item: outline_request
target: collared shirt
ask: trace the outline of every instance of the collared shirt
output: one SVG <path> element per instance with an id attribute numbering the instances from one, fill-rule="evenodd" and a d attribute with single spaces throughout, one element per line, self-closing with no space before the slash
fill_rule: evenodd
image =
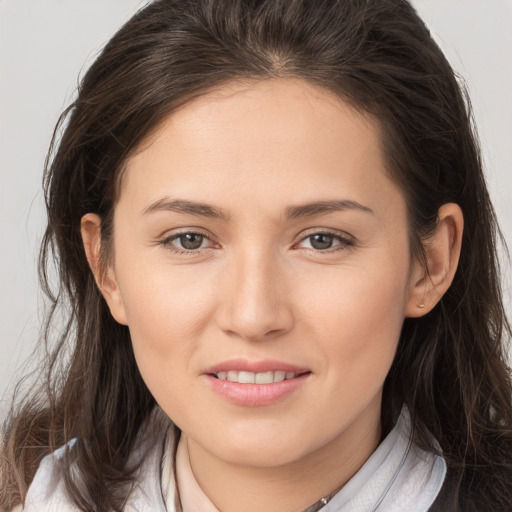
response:
<path id="1" fill-rule="evenodd" d="M 411 441 L 411 420 L 407 409 L 403 408 L 394 428 L 359 470 L 323 508 L 320 512 L 427 512 L 438 495 L 446 475 L 446 464 L 443 458 L 433 453 L 424 451 Z M 123 512 L 174 512 L 174 489 L 172 461 L 165 454 L 169 452 L 170 440 L 166 434 L 145 456 L 140 469 L 137 483 L 125 507 Z M 43 459 L 27 495 L 24 512 L 71 512 L 77 510 L 71 507 L 66 495 L 58 463 L 65 446 Z M 219 512 L 197 483 L 192 472 L 185 443 L 181 441 L 178 445 L 176 465 L 180 497 L 184 512 Z"/>

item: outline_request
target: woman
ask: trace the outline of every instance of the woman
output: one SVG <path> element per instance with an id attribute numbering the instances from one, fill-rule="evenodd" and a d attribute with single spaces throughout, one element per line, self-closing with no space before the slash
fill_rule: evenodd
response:
<path id="1" fill-rule="evenodd" d="M 69 323 L 48 361 L 47 380 L 6 423 L 2 475 L 2 508 L 9 510 L 24 503 L 24 510 L 219 510 L 430 511 L 512 510 L 512 441 L 511 383 L 503 352 L 509 328 L 502 306 L 496 255 L 497 229 L 466 104 L 450 67 L 411 6 L 405 1 L 159 0 L 140 11 L 112 39 L 85 76 L 77 99 L 61 118 L 62 135 L 49 159 L 45 183 L 49 218 L 41 255 L 42 282 L 53 301 L 52 318 L 69 299 Z M 58 257 L 61 288 L 53 294 L 46 276 L 52 250 Z"/>

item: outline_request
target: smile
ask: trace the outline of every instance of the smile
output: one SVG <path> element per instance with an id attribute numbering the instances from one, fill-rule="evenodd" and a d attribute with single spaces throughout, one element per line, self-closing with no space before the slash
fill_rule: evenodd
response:
<path id="1" fill-rule="evenodd" d="M 281 371 L 272 371 L 257 373 L 246 371 L 221 371 L 213 375 L 218 379 L 235 383 L 246 384 L 268 384 L 280 382 L 297 377 L 300 373 Z"/>
<path id="2" fill-rule="evenodd" d="M 209 368 L 202 374 L 209 388 L 222 399 L 235 405 L 245 407 L 255 407 L 268 406 L 279 402 L 296 393 L 310 381 L 313 376 L 311 370 L 280 361 L 267 360 L 263 361 L 249 361 L 242 359 L 236 359 L 217 364 Z"/>

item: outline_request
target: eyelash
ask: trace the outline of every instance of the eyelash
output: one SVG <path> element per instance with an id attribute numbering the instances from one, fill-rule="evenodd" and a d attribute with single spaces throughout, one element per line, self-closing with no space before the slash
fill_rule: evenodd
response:
<path id="1" fill-rule="evenodd" d="M 313 232 L 302 238 L 299 243 L 318 235 L 331 236 L 340 242 L 339 244 L 323 250 L 319 249 L 309 248 L 306 250 L 319 254 L 331 254 L 340 251 L 345 251 L 355 246 L 355 242 L 352 238 L 338 234 L 328 230 L 319 231 Z M 188 235 L 197 235 L 209 240 L 209 238 L 205 233 L 198 231 L 185 231 L 171 235 L 160 241 L 160 244 L 168 250 L 176 254 L 189 255 L 196 255 L 208 248 L 192 250 L 180 249 L 172 245 L 173 242 L 183 236 Z"/>

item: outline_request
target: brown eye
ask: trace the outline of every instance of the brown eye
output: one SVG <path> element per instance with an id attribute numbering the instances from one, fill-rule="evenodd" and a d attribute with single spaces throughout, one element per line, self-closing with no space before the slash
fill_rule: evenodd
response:
<path id="1" fill-rule="evenodd" d="M 348 250 L 355 245 L 355 240 L 347 235 L 345 236 L 328 232 L 316 232 L 318 233 L 313 233 L 303 238 L 300 244 L 303 248 L 311 250 L 316 252 L 329 254 L 336 251 Z"/>
<path id="2" fill-rule="evenodd" d="M 184 232 L 173 235 L 166 238 L 160 242 L 163 247 L 172 252 L 180 254 L 189 255 L 196 254 L 208 248 L 207 244 L 211 241 L 206 235 L 196 232 L 191 231 L 189 232 Z"/>
<path id="3" fill-rule="evenodd" d="M 196 233 L 187 233 L 178 236 L 178 238 L 184 250 L 196 250 L 200 248 L 204 239 L 204 236 Z"/>
<path id="4" fill-rule="evenodd" d="M 311 241 L 311 246 L 315 249 L 319 250 L 323 250 L 331 248 L 335 237 L 333 235 L 325 234 L 317 234 L 309 237 Z"/>

